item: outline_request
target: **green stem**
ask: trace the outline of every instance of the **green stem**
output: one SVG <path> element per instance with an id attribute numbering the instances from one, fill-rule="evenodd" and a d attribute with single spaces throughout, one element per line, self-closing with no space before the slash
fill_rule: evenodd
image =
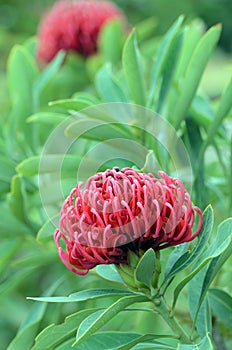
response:
<path id="1" fill-rule="evenodd" d="M 160 296 L 154 299 L 155 311 L 162 317 L 172 330 L 182 344 L 191 344 L 190 338 L 188 336 L 180 325 L 175 318 L 173 314 L 169 309 L 166 303 L 164 297 Z"/>

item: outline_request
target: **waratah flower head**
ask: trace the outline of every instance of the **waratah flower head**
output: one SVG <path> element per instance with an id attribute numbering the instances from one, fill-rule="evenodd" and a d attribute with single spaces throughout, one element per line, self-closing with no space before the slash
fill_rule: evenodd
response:
<path id="1" fill-rule="evenodd" d="M 161 178 L 157 178 L 151 174 L 140 173 L 130 168 L 121 169 L 116 168 L 97 173 L 97 174 L 89 178 L 84 189 L 82 183 L 78 183 L 63 204 L 60 215 L 60 227 L 55 232 L 55 240 L 61 259 L 70 270 L 79 274 L 85 274 L 92 268 L 99 264 L 126 264 L 128 260 L 129 249 L 138 254 L 141 250 L 145 251 L 150 248 L 158 250 L 193 240 L 199 233 L 202 223 L 202 214 L 199 208 L 192 206 L 191 198 L 180 180 L 170 177 L 163 172 L 158 172 Z M 195 220 L 195 213 L 199 214 L 198 226 L 193 234 L 193 227 Z M 64 251 L 60 244 L 61 238 L 66 247 Z"/>
<path id="2" fill-rule="evenodd" d="M 38 39 L 37 56 L 39 60 L 46 62 L 50 62 L 58 52 L 59 50 L 72 51 L 76 52 L 84 56 L 88 56 L 94 53 L 97 48 L 97 41 L 99 33 L 103 25 L 108 21 L 117 18 L 123 18 L 122 12 L 112 3 L 107 1 L 81 0 L 71 1 L 63 0 L 56 3 L 50 11 L 45 15 L 40 24 L 38 32 Z"/>

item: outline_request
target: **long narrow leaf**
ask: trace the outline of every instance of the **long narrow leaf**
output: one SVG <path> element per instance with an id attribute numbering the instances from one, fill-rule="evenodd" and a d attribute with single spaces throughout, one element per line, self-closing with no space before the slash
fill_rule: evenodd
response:
<path id="1" fill-rule="evenodd" d="M 128 306 L 134 303 L 148 301 L 148 300 L 145 296 L 141 295 L 130 295 L 132 296 L 127 296 L 122 298 L 118 300 L 109 307 L 96 319 L 94 321 L 91 325 L 90 323 L 89 326 L 81 336 L 79 337 L 78 332 L 77 334 L 77 338 L 74 344 L 73 345 L 77 344 L 88 337 L 93 334 L 110 320 L 121 311 L 125 309 Z"/>

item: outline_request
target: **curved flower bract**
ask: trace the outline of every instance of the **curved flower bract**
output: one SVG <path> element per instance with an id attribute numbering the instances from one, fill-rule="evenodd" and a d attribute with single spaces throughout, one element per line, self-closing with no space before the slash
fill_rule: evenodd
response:
<path id="1" fill-rule="evenodd" d="M 138 172 L 130 168 L 121 169 L 115 168 L 97 174 L 89 178 L 84 189 L 81 183 L 77 184 L 63 204 L 60 215 L 60 227 L 55 233 L 55 239 L 61 259 L 69 269 L 79 274 L 86 274 L 90 269 L 99 264 L 126 264 L 128 260 L 128 251 L 132 250 L 137 254 L 150 248 L 158 250 L 193 240 L 199 233 L 202 223 L 202 214 L 200 209 L 192 206 L 191 198 L 180 180 L 170 177 L 162 171 L 158 172 L 161 178 L 157 179 L 154 175 Z M 195 220 L 195 213 L 199 214 L 198 226 L 194 234 L 192 231 Z M 59 239 L 63 239 L 66 246 L 66 253 L 60 246 Z"/>
<path id="2" fill-rule="evenodd" d="M 117 18 L 123 18 L 123 14 L 113 3 L 106 1 L 97 1 L 89 0 L 71 1 L 63 0 L 56 3 L 50 11 L 45 15 L 40 24 L 38 32 L 38 41 L 37 56 L 39 60 L 46 62 L 50 62 L 60 50 L 76 52 L 84 56 L 88 56 L 94 53 L 97 48 L 97 41 L 99 32 L 103 25 L 108 21 Z"/>

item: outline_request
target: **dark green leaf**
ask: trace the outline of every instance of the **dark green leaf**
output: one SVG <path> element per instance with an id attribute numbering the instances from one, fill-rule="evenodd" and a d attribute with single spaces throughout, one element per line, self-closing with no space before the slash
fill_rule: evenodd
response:
<path id="1" fill-rule="evenodd" d="M 136 268 L 135 272 L 135 276 L 137 280 L 145 285 L 149 288 L 152 286 L 152 280 L 153 274 L 155 270 L 155 264 L 156 258 L 154 250 L 151 247 L 150 249 L 146 251 L 140 260 Z"/>
<path id="2" fill-rule="evenodd" d="M 35 340 L 35 344 L 31 350 L 47 350 L 54 349 L 54 347 L 62 342 L 74 334 L 77 328 L 82 321 L 97 309 L 88 309 L 86 310 L 82 310 L 75 313 L 69 316 L 65 319 L 64 323 L 58 325 L 52 324 L 39 333 Z M 74 339 L 72 342 L 73 343 Z"/>
<path id="3" fill-rule="evenodd" d="M 223 94 L 221 98 L 213 120 L 211 124 L 210 128 L 207 128 L 207 137 L 202 147 L 201 153 L 202 152 L 203 154 L 208 145 L 212 142 L 220 127 L 224 118 L 226 117 L 232 107 L 232 79 L 231 79 Z"/>
<path id="4" fill-rule="evenodd" d="M 179 283 L 174 292 L 174 297 L 173 304 L 173 308 L 177 300 L 177 298 L 180 292 L 187 283 L 211 260 L 213 265 L 216 260 L 212 259 L 217 257 L 225 251 L 229 245 L 231 241 L 232 229 L 232 219 L 228 219 L 219 225 L 218 229 L 217 234 L 213 241 L 203 253 L 195 265 L 193 271 Z M 206 289 L 203 293 L 205 296 Z M 212 265 L 209 265 L 209 268 L 211 271 L 210 266 Z M 203 300 L 201 298 L 201 303 Z M 211 283 L 211 279 L 210 281 L 209 283 Z"/>
<path id="5" fill-rule="evenodd" d="M 167 263 L 167 267 L 165 273 L 165 285 L 168 286 L 176 274 L 181 271 L 194 262 L 196 258 L 200 256 L 202 252 L 205 248 L 210 235 L 213 224 L 213 214 L 212 207 L 208 206 L 203 213 L 203 221 L 201 230 L 198 236 L 196 245 L 192 251 L 186 251 L 186 247 L 180 248 L 175 248 L 177 249 L 170 258 L 170 262 Z M 179 251 L 181 255 L 175 254 Z"/>

